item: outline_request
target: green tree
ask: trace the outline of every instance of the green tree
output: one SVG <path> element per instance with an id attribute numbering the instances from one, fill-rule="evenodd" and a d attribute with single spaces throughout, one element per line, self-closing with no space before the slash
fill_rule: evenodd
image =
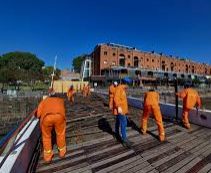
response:
<path id="1" fill-rule="evenodd" d="M 81 69 L 81 66 L 84 60 L 87 55 L 85 54 L 83 55 L 78 56 L 73 59 L 72 65 L 74 69 L 74 71 L 80 73 Z"/>
<path id="2" fill-rule="evenodd" d="M 26 52 L 11 52 L 3 55 L 2 56 L 0 59 L 0 82 L 7 83 L 11 82 L 16 83 L 18 80 L 33 84 L 34 81 L 42 78 L 42 67 L 44 66 L 44 62 L 37 57 L 36 55 Z"/>
<path id="3" fill-rule="evenodd" d="M 51 80 L 51 76 L 53 72 L 53 66 L 47 66 L 42 69 L 43 73 L 43 79 L 46 81 L 50 81 Z M 54 79 L 55 80 L 59 79 L 61 72 L 61 70 L 57 68 L 56 67 Z"/>

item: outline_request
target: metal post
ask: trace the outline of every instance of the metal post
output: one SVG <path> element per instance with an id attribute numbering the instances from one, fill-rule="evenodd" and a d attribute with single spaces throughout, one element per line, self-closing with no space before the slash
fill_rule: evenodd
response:
<path id="1" fill-rule="evenodd" d="M 175 85 L 174 84 L 175 88 L 175 109 L 176 113 L 175 111 L 176 115 L 175 118 L 177 122 L 178 120 L 178 96 L 176 94 L 178 91 L 178 80 L 176 77 L 174 81 Z"/>

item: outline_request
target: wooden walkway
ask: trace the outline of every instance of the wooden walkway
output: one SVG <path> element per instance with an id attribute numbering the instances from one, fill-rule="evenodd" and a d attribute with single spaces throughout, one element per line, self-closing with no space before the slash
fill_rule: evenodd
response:
<path id="1" fill-rule="evenodd" d="M 65 159 L 60 159 L 55 145 L 55 154 L 53 160 L 50 164 L 45 164 L 41 154 L 35 172 L 40 173 L 50 173 L 54 172 L 63 173 L 67 172 L 76 173 L 107 173 L 131 173 L 135 172 L 146 173 L 144 172 L 153 173 L 164 172 L 169 173 L 173 172 L 182 173 L 202 173 L 211 172 L 211 129 L 204 128 L 193 124 L 191 130 L 187 130 L 177 125 L 165 121 L 165 127 L 167 139 L 164 143 L 160 143 L 157 137 L 157 128 L 155 122 L 151 119 L 149 123 L 149 130 L 148 134 L 143 136 L 138 132 L 139 122 L 139 118 L 141 111 L 134 108 L 130 108 L 130 120 L 132 120 L 129 127 L 127 129 L 129 140 L 133 143 L 131 149 L 123 147 L 121 143 L 116 140 L 113 136 L 114 118 L 111 114 L 105 101 L 96 95 L 92 95 L 91 97 L 85 99 L 77 95 L 75 104 L 71 106 L 67 101 L 66 103 L 67 115 L 68 119 L 67 128 L 67 137 L 68 151 Z"/>

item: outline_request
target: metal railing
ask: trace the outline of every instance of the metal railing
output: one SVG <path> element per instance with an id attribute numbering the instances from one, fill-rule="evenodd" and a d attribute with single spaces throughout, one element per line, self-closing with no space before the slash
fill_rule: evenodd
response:
<path id="1" fill-rule="evenodd" d="M 17 145 L 21 138 L 24 134 L 28 128 L 32 123 L 36 118 L 34 116 L 37 109 L 35 109 L 29 116 L 24 119 L 20 125 L 16 128 L 15 128 L 6 135 L 0 142 L 0 156 L 3 156 L 3 158 L 1 162 L 0 163 L 0 168 L 1 168 L 10 154 L 14 149 L 16 145 Z M 33 119 L 32 120 L 27 127 L 27 128 L 25 128 L 21 135 L 16 139 L 17 135 L 21 132 L 26 125 L 31 119 Z"/>

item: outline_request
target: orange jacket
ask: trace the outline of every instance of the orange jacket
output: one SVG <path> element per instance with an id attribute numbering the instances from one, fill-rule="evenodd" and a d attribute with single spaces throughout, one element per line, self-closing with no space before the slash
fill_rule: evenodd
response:
<path id="1" fill-rule="evenodd" d="M 116 89 L 113 84 L 111 86 L 110 84 L 109 91 L 109 99 L 113 98 L 112 99 L 114 98 L 114 94 Z"/>
<path id="2" fill-rule="evenodd" d="M 74 95 L 75 91 L 75 90 L 70 88 L 67 93 L 67 97 L 72 97 Z"/>
<path id="3" fill-rule="evenodd" d="M 159 106 L 159 94 L 157 92 L 153 91 L 148 91 L 150 92 L 146 92 L 144 98 L 144 107 L 147 106 Z"/>
<path id="4" fill-rule="evenodd" d="M 64 100 L 62 98 L 54 97 L 49 97 L 41 101 L 39 105 L 38 106 L 37 113 L 37 117 L 41 119 L 40 120 L 41 124 L 45 116 L 47 116 L 49 114 L 59 114 L 63 116 L 64 118 L 65 119 L 66 119 L 65 112 Z"/>
<path id="5" fill-rule="evenodd" d="M 197 103 L 197 107 L 199 107 L 200 109 L 201 105 L 201 100 L 198 93 L 195 89 L 190 88 L 186 88 L 188 89 L 185 89 L 181 91 L 178 93 L 177 94 L 179 97 L 183 99 L 183 107 L 188 109 L 192 109 Z"/>
<path id="6" fill-rule="evenodd" d="M 126 92 L 125 90 L 127 86 L 125 85 L 120 85 L 116 87 L 116 90 L 114 96 L 114 107 L 116 108 L 121 107 L 122 109 L 122 114 L 124 115 L 128 113 L 128 104 L 127 99 Z"/>
<path id="7" fill-rule="evenodd" d="M 84 85 L 82 91 L 82 93 L 86 93 L 87 91 L 87 87 L 88 86 Z"/>

